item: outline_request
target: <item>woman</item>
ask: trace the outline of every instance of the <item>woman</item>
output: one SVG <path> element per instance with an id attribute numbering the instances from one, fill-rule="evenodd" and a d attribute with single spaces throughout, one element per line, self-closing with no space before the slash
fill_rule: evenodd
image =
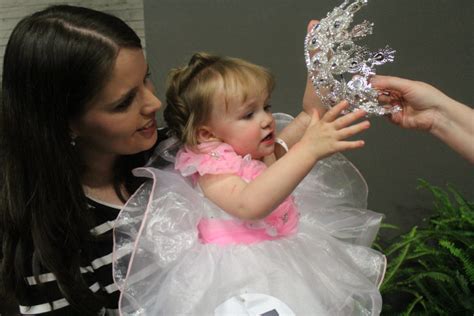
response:
<path id="1" fill-rule="evenodd" d="M 140 179 L 132 177 L 131 170 L 144 164 L 159 139 L 166 137 L 164 130 L 156 131 L 155 113 L 162 105 L 154 94 L 139 38 L 134 31 L 121 20 L 111 15 L 85 8 L 61 5 L 51 7 L 24 18 L 15 28 L 8 42 L 4 59 L 2 95 L 0 106 L 0 177 L 0 227 L 2 243 L 0 275 L 2 291 L 10 294 L 18 301 L 22 314 L 81 315 L 114 314 L 117 308 L 118 292 L 112 280 L 111 263 L 113 225 L 122 205 L 141 183 Z M 309 121 L 309 117 L 302 112 L 280 136 L 290 145 L 298 140 Z M 304 106 L 308 111 L 315 103 L 314 94 L 308 87 Z"/>
<path id="2" fill-rule="evenodd" d="M 20 305 L 20 313 L 39 314 L 51 311 L 55 315 L 92 314 L 112 312 L 116 309 L 118 294 L 111 275 L 112 227 L 120 207 L 140 183 L 130 175 L 131 168 L 145 164 L 147 154 L 157 142 L 155 115 L 161 104 L 154 94 L 139 38 L 122 20 L 107 14 L 80 7 L 54 6 L 24 18 L 15 28 L 8 42 L 4 59 L 2 97 L 0 110 L 1 160 L 0 200 L 2 243 L 1 283 L 4 291 L 14 295 Z"/>

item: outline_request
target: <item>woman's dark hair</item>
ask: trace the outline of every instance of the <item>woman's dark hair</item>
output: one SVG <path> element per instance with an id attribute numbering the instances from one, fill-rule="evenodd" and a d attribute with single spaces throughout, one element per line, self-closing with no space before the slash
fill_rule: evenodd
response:
<path id="1" fill-rule="evenodd" d="M 0 109 L 0 197 L 1 269 L 0 280 L 3 291 L 14 294 L 17 298 L 27 298 L 27 286 L 25 278 L 31 270 L 36 277 L 45 271 L 54 273 L 61 292 L 73 307 L 84 314 L 95 313 L 102 305 L 101 297 L 92 293 L 82 278 L 80 271 L 80 258 L 88 254 L 87 242 L 91 240 L 87 204 L 80 180 L 82 165 L 71 143 L 69 123 L 84 112 L 85 106 L 104 87 L 112 70 L 120 48 L 141 48 L 140 39 L 132 29 L 120 19 L 111 15 L 86 8 L 57 5 L 23 18 L 13 30 L 5 51 Z M 116 181 L 124 181 L 137 162 L 138 157 L 127 157 L 120 165 Z"/>

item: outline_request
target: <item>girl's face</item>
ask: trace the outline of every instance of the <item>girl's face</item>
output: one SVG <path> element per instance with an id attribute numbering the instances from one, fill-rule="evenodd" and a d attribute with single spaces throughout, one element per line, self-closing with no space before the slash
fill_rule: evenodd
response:
<path id="1" fill-rule="evenodd" d="M 125 155 L 134 154 L 149 149 L 155 144 L 157 137 L 155 114 L 161 106 L 160 100 L 155 96 L 153 87 L 149 79 L 148 67 L 141 49 L 132 49 L 122 48 L 117 57 L 111 77 L 103 89 L 86 108 L 85 113 L 79 118 L 70 123 L 71 131 L 77 136 L 77 146 L 84 154 L 101 155 Z"/>
<path id="2" fill-rule="evenodd" d="M 260 159 L 273 153 L 275 141 L 275 122 L 272 115 L 269 103 L 269 94 L 265 91 L 251 95 L 243 102 L 239 97 L 226 96 L 222 87 L 216 95 L 214 99 L 211 117 L 206 127 L 213 137 L 232 146 L 237 154 L 244 156 L 250 154 L 253 159 Z M 226 107 L 226 99 L 227 101 L 227 110 Z"/>

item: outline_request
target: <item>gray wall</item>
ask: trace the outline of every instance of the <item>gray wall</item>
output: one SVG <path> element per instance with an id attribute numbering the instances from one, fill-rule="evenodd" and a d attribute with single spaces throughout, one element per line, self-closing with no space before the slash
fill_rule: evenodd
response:
<path id="1" fill-rule="evenodd" d="M 272 99 L 274 110 L 294 114 L 298 112 L 305 82 L 306 70 L 303 57 L 303 43 L 307 22 L 314 18 L 321 18 L 331 9 L 343 1 L 328 0 L 324 1 L 289 0 L 144 0 L 145 26 L 147 37 L 147 54 L 159 95 L 162 99 L 166 72 L 171 67 L 185 63 L 193 52 L 202 50 L 244 58 L 270 68 L 277 77 L 277 87 Z M 429 82 L 462 102 L 473 105 L 473 24 L 474 2 L 470 0 L 372 0 L 359 13 L 356 21 L 367 19 L 375 23 L 374 34 L 364 42 L 373 50 L 388 44 L 397 50 L 395 63 L 379 67 L 377 73 L 396 75 Z M 474 195 L 474 168 L 438 140 L 422 132 L 402 130 L 382 118 L 373 118 L 371 129 L 364 134 L 366 145 L 364 149 L 345 154 L 362 172 L 369 184 L 369 208 L 387 214 L 386 221 L 399 225 L 405 229 L 414 224 L 419 224 L 431 206 L 430 197 L 426 192 L 416 190 L 417 178 L 423 178 L 434 184 L 443 186 L 448 182 L 452 183 L 472 200 Z M 474 141 L 465 146 L 474 146 Z"/>

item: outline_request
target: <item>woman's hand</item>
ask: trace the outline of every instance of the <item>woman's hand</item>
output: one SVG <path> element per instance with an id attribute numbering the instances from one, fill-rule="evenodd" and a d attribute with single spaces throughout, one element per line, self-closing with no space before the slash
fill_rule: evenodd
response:
<path id="1" fill-rule="evenodd" d="M 427 83 L 388 76 L 375 76 L 371 79 L 371 83 L 374 88 L 381 90 L 385 93 L 380 96 L 380 101 L 393 105 L 399 105 L 402 109 L 402 111 L 391 115 L 391 121 L 396 124 L 404 128 L 425 130 L 430 131 L 433 127 L 441 105 L 449 102 L 450 98 L 437 89 Z"/>
<path id="2" fill-rule="evenodd" d="M 371 81 L 373 87 L 388 92 L 380 96 L 380 101 L 401 106 L 403 111 L 391 115 L 392 122 L 404 128 L 426 130 L 441 140 L 472 163 L 474 163 L 474 109 L 451 98 L 429 84 L 422 82 L 387 76 L 374 76 Z"/>

